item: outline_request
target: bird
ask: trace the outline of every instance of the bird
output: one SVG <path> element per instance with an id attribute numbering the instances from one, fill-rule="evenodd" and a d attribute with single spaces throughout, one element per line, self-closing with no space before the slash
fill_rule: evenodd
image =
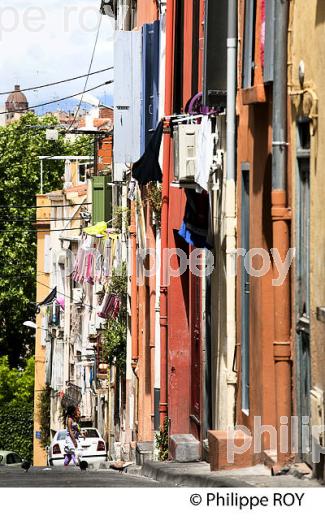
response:
<path id="1" fill-rule="evenodd" d="M 85 471 L 88 467 L 88 462 L 84 460 L 81 460 L 79 464 L 80 468 L 80 470 Z"/>
<path id="2" fill-rule="evenodd" d="M 126 471 L 127 467 L 134 464 L 132 463 L 134 462 L 127 462 L 119 460 L 110 464 L 110 467 L 111 469 L 119 471 L 119 473 Z"/>
<path id="3" fill-rule="evenodd" d="M 31 463 L 29 461 L 26 460 L 21 464 L 21 468 L 25 470 L 26 474 L 27 473 L 31 466 Z"/>

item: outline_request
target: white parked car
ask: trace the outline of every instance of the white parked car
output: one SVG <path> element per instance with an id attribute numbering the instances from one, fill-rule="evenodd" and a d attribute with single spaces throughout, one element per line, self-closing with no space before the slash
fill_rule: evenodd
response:
<path id="1" fill-rule="evenodd" d="M 82 449 L 82 460 L 88 461 L 88 464 L 98 464 L 107 461 L 107 455 L 106 444 L 105 442 L 96 428 L 87 428 L 81 428 L 82 433 L 85 433 L 85 438 L 81 437 L 79 439 L 80 445 Z M 66 430 L 58 430 L 56 433 L 48 449 L 48 464 L 51 466 L 64 466 Z M 69 465 L 74 465 L 71 461 Z"/>
<path id="2" fill-rule="evenodd" d="M 21 467 L 22 462 L 23 464 L 23 460 L 16 452 L 6 451 L 0 451 L 0 466 Z"/>

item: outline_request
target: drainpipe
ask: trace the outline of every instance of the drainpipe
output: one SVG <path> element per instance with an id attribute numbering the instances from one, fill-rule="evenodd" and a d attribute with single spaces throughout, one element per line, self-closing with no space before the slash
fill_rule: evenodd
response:
<path id="1" fill-rule="evenodd" d="M 290 244 L 290 233 L 289 228 L 290 214 L 287 204 L 287 117 L 287 48 L 288 2 L 284 0 L 275 0 L 275 43 L 273 97 L 273 126 L 272 159 L 272 206 L 273 246 L 279 253 L 283 262 L 286 257 Z M 281 418 L 285 417 L 288 421 L 288 429 L 290 429 L 291 407 L 291 363 L 290 358 L 291 354 L 290 335 L 290 280 L 288 275 L 281 286 L 274 286 L 274 337 L 273 348 L 275 368 L 277 434 L 277 464 L 282 465 L 288 458 L 290 453 L 281 453 L 280 446 L 280 434 Z M 274 265 L 274 279 L 278 278 L 278 273 Z M 290 447 L 290 438 L 288 444 Z"/>
<path id="2" fill-rule="evenodd" d="M 167 353 L 168 345 L 168 288 L 166 284 L 167 277 L 165 275 L 165 271 L 167 264 L 164 260 L 164 252 L 168 247 L 168 225 L 170 169 L 171 143 L 171 138 L 169 135 L 165 137 L 164 144 L 163 172 L 162 193 L 161 226 L 161 274 L 160 297 L 160 402 L 159 410 L 160 416 L 160 425 L 163 426 L 165 419 L 168 415 L 168 391 L 167 387 L 168 381 L 167 375 L 168 365 Z M 165 114 L 171 114 L 173 110 L 173 67 L 174 45 L 174 14 L 175 0 L 168 0 L 166 14 L 166 78 L 165 101 Z"/>
<path id="3" fill-rule="evenodd" d="M 227 138 L 226 147 L 227 152 L 226 157 L 226 262 L 227 281 L 226 283 L 227 301 L 227 307 L 226 311 L 227 321 L 226 327 L 227 341 L 227 426 L 232 426 L 234 422 L 235 394 L 236 376 L 232 370 L 233 361 L 236 341 L 236 292 L 235 277 L 233 276 L 235 259 L 234 254 L 236 246 L 236 102 L 237 70 L 237 0 L 229 0 L 228 5 L 228 26 L 227 49 L 227 101 L 226 134 Z"/>
<path id="4" fill-rule="evenodd" d="M 155 311 L 155 355 L 154 386 L 154 431 L 158 433 L 160 426 L 160 370 L 161 366 L 160 357 L 160 344 L 161 340 L 160 333 L 160 277 L 161 255 L 161 222 L 156 218 L 155 226 L 156 234 L 156 288 Z M 160 54 L 159 61 L 160 65 L 159 74 L 159 117 L 162 118 L 165 113 L 165 90 L 166 64 L 165 60 L 166 54 L 166 2 L 159 2 L 160 34 Z M 163 142 L 160 149 L 159 161 L 162 165 L 164 154 L 164 144 Z M 158 450 L 156 444 L 154 446 L 154 456 L 158 456 Z"/>
<path id="5" fill-rule="evenodd" d="M 129 228 L 130 237 L 131 255 L 131 326 L 132 348 L 132 365 L 133 371 L 137 366 L 139 356 L 138 341 L 138 319 L 137 296 L 137 277 L 136 238 L 136 226 L 135 207 L 135 203 L 133 200 L 131 203 L 131 220 Z"/>
<path id="6" fill-rule="evenodd" d="M 160 281 L 159 272 L 158 268 L 161 262 L 161 247 L 160 228 L 159 223 L 156 223 L 156 269 L 157 267 L 156 276 L 156 285 L 155 308 L 155 335 L 154 378 L 154 430 L 159 432 L 160 420 L 159 412 L 160 394 Z"/>

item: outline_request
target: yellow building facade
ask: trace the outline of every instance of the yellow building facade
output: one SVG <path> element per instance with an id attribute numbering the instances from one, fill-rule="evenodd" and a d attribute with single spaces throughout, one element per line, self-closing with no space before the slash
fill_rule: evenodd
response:
<path id="1" fill-rule="evenodd" d="M 289 123 L 290 127 L 289 152 L 292 188 L 292 204 L 293 208 L 292 239 L 295 250 L 294 280 L 292 294 L 292 338 L 295 345 L 294 354 L 294 385 L 296 396 L 296 408 L 294 412 L 305 424 L 309 423 L 310 431 L 303 436 L 301 430 L 297 436 L 299 456 L 313 467 L 315 475 L 324 479 L 324 456 L 320 453 L 325 450 L 324 434 L 321 430 L 324 423 L 325 363 L 325 210 L 324 202 L 325 186 L 324 166 L 325 162 L 325 56 L 323 50 L 325 43 L 325 2 L 317 0 L 295 0 L 290 2 L 290 17 L 288 37 L 288 51 Z"/>
<path id="2" fill-rule="evenodd" d="M 46 466 L 46 452 L 41 445 L 40 440 L 39 400 L 40 391 L 44 388 L 45 382 L 45 360 L 46 350 L 42 343 L 42 338 L 44 334 L 42 323 L 42 313 L 36 314 L 36 322 L 35 357 L 34 416 L 34 431 L 33 454 L 33 460 L 34 466 Z M 50 218 L 51 212 L 50 205 L 50 201 L 46 195 L 39 195 L 36 197 L 37 207 L 37 221 L 36 225 L 37 233 L 37 246 L 36 301 L 41 302 L 49 293 L 49 274 L 45 265 L 46 261 L 45 255 L 46 251 L 45 243 L 50 232 Z"/>

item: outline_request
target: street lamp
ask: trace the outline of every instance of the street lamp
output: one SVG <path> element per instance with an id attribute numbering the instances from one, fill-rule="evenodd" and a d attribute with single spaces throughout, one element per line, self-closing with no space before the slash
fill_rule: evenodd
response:
<path id="1" fill-rule="evenodd" d="M 36 331 L 37 327 L 36 323 L 35 323 L 31 321 L 26 321 L 22 323 L 24 324 L 23 325 L 29 328 L 35 329 Z"/>

